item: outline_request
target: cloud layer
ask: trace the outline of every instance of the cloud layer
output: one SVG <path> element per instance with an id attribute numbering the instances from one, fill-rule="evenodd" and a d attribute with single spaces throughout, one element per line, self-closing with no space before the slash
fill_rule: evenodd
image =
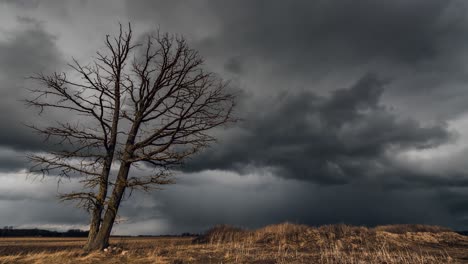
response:
<path id="1" fill-rule="evenodd" d="M 115 231 L 124 234 L 198 232 L 213 224 L 228 223 L 252 227 L 288 220 L 312 225 L 341 222 L 355 224 L 427 223 L 444 225 L 462 229 L 468 228 L 465 205 L 468 199 L 466 158 L 468 139 L 467 90 L 468 74 L 468 3 L 460 0 L 375 1 L 371 0 L 345 1 L 233 1 L 223 2 L 208 0 L 194 2 L 134 0 L 102 1 L 18 1 L 0 0 L 0 110 L 0 175 L 5 189 L 0 197 L 0 210 L 9 216 L 0 219 L 0 225 L 77 226 L 86 224 L 86 214 L 54 200 L 57 193 L 54 177 L 42 182 L 24 181 L 22 169 L 28 168 L 23 155 L 29 151 L 43 151 L 52 147 L 26 128 L 22 123 L 35 122 L 47 123 L 63 119 L 76 120 L 67 113 L 52 113 L 39 117 L 19 101 L 29 95 L 26 88 L 37 85 L 24 78 L 34 73 L 67 70 L 65 64 L 72 56 L 88 63 L 94 51 L 101 48 L 104 35 L 116 31 L 118 22 L 132 22 L 138 36 L 156 27 L 185 36 L 206 59 L 206 67 L 231 80 L 232 87 L 240 92 L 237 115 L 244 120 L 232 127 L 215 131 L 219 142 L 189 161 L 178 174 L 178 184 L 150 195 L 136 194 L 124 202 L 121 214 L 123 221 Z M 80 188 L 73 180 L 62 188 Z"/>

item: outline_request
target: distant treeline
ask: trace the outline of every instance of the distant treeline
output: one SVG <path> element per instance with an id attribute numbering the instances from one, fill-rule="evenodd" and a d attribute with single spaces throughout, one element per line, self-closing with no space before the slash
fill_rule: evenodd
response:
<path id="1" fill-rule="evenodd" d="M 84 231 L 77 229 L 73 229 L 63 232 L 53 231 L 38 229 L 15 229 L 10 227 L 6 227 L 0 230 L 0 237 L 88 237 L 88 231 Z"/>
<path id="2" fill-rule="evenodd" d="M 87 237 L 89 232 L 77 229 L 71 229 L 67 231 L 63 232 L 53 231 L 34 228 L 35 229 L 16 229 L 10 226 L 7 226 L 2 229 L 0 227 L 0 237 Z M 183 233 L 179 235 L 140 235 L 137 237 L 194 237 L 199 236 L 199 234 L 187 233 Z M 132 237 L 130 236 L 114 236 L 117 237 Z"/>

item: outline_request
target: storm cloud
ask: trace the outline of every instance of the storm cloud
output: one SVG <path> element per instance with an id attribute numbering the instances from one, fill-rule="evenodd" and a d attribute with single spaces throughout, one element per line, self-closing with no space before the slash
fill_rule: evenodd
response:
<path id="1" fill-rule="evenodd" d="M 20 17 L 16 18 L 19 28 L 17 31 L 8 30 L 0 42 L 0 78 L 1 87 L 0 96 L 2 101 L 0 105 L 0 122 L 2 125 L 0 132 L 0 146 L 18 150 L 35 150 L 47 148 L 41 138 L 33 133 L 25 126 L 32 120 L 37 117 L 37 113 L 31 109 L 27 109 L 23 101 L 28 95 L 28 88 L 31 89 L 35 84 L 29 80 L 29 77 L 41 72 L 49 72 L 57 69 L 63 63 L 61 55 L 55 43 L 55 36 L 45 31 L 42 24 L 34 19 Z"/>
<path id="2" fill-rule="evenodd" d="M 329 97 L 320 97 L 308 91 L 292 95 L 282 94 L 264 108 L 258 108 L 241 123 L 239 132 L 193 160 L 186 168 L 194 170 L 211 169 L 235 169 L 242 170 L 251 167 L 266 167 L 276 169 L 279 175 L 287 177 L 324 183 L 347 183 L 353 179 L 388 172 L 388 151 L 404 150 L 409 148 L 420 149 L 434 147 L 446 142 L 452 138 L 444 123 L 425 127 L 411 119 L 400 119 L 379 102 L 384 88 L 384 82 L 373 75 L 366 75 L 349 88 L 335 90 Z M 393 172 L 398 176 L 399 171 Z"/>
<path id="3" fill-rule="evenodd" d="M 24 78 L 38 72 L 67 71 L 66 64 L 73 57 L 84 63 L 90 62 L 94 51 L 102 48 L 105 35 L 115 33 L 119 23 L 132 22 L 137 37 L 156 28 L 185 36 L 192 47 L 205 57 L 205 67 L 228 80 L 239 95 L 236 115 L 242 120 L 235 125 L 213 131 L 219 141 L 190 160 L 176 172 L 177 184 L 151 194 L 133 194 L 124 202 L 116 232 L 123 234 L 152 234 L 202 231 L 212 225 L 224 223 L 253 227 L 284 221 L 290 221 L 314 225 L 340 222 L 367 225 L 402 223 L 438 224 L 460 229 L 468 228 L 466 203 L 468 199 L 468 105 L 468 2 L 460 0 L 377 1 L 373 0 L 341 1 L 226 1 L 204 0 L 195 2 L 134 0 L 104 1 L 4 1 L 0 2 L 0 102 L 0 175 L 4 190 L 0 198 L 0 225 L 67 227 L 86 226 L 86 214 L 66 204 L 56 204 L 55 196 L 63 188 L 79 189 L 75 178 L 58 186 L 53 175 L 42 182 L 22 179 L 27 165 L 24 153 L 44 151 L 53 147 L 22 124 L 33 122 L 50 123 L 59 120 L 77 118 L 66 113 L 48 113 L 38 117 L 34 109 L 26 109 L 20 100 L 28 96 L 27 89 L 38 85 Z M 27 214 L 19 217 L 18 206 L 28 207 Z"/>

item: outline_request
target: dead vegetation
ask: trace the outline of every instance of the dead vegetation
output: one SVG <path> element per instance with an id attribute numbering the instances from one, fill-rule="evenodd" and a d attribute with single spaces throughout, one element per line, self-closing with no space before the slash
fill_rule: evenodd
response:
<path id="1" fill-rule="evenodd" d="M 0 239 L 0 263 L 152 263 L 297 263 L 350 264 L 379 263 L 384 264 L 401 263 L 405 264 L 416 263 L 468 263 L 468 238 L 441 227 L 418 225 L 381 226 L 374 228 L 359 227 L 344 225 L 331 225 L 315 227 L 285 223 L 252 230 L 223 225 L 214 227 L 201 236 L 196 238 L 112 238 L 111 245 L 122 250 L 84 254 L 79 248 L 85 243 L 85 239 L 52 239 L 38 238 L 34 240 L 22 239 Z M 17 249 L 28 249 L 22 251 Z"/>
<path id="2" fill-rule="evenodd" d="M 374 230 L 379 231 L 383 231 L 396 234 L 404 234 L 409 232 L 413 233 L 417 233 L 421 232 L 426 233 L 437 233 L 452 232 L 452 230 L 448 228 L 444 227 L 427 225 L 415 224 L 409 224 L 405 225 L 402 224 L 398 225 L 387 225 L 375 227 Z"/>

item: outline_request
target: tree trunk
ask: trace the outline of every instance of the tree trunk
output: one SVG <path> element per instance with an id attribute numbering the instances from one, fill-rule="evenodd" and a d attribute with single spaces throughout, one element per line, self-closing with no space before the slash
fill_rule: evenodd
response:
<path id="1" fill-rule="evenodd" d="M 126 182 L 130 169 L 131 163 L 122 163 L 117 177 L 117 182 L 110 198 L 109 203 L 102 221 L 100 228 L 93 241 L 86 246 L 86 250 L 102 250 L 109 246 L 109 239 L 118 210 L 122 198 L 126 187 Z"/>
<path id="2" fill-rule="evenodd" d="M 107 154 L 107 159 L 105 160 L 99 186 L 99 192 L 97 196 L 91 217 L 90 229 L 89 231 L 87 243 L 84 247 L 84 251 L 90 251 L 98 249 L 102 249 L 100 247 L 96 248 L 95 241 L 97 236 L 99 232 L 102 221 L 102 212 L 104 208 L 104 204 L 107 196 L 108 188 L 108 182 L 109 176 L 111 169 L 114 156 L 115 146 L 117 139 L 117 129 L 119 121 L 120 107 L 120 96 L 119 92 L 120 88 L 120 85 L 118 81 L 120 78 L 116 81 L 115 90 L 116 97 L 115 100 L 115 110 L 114 110 L 110 142 Z"/>
<path id="3" fill-rule="evenodd" d="M 99 228 L 101 220 L 102 206 L 99 210 L 96 204 L 96 207 L 94 208 L 92 213 L 90 227 L 87 241 L 84 247 L 85 252 L 86 251 L 91 251 L 92 247 L 91 246 L 96 237 L 99 230 Z"/>
<path id="4" fill-rule="evenodd" d="M 135 122 L 133 124 L 126 142 L 125 153 L 122 158 L 120 166 L 115 185 L 110 198 L 103 218 L 100 222 L 99 230 L 92 241 L 84 248 L 89 251 L 92 250 L 102 250 L 109 246 L 109 239 L 113 226 L 126 186 L 128 176 L 132 163 L 127 161 L 133 156 L 133 146 L 141 121 L 141 116 L 138 115 Z M 109 185 L 105 184 L 106 188 Z"/>
<path id="5" fill-rule="evenodd" d="M 93 210 L 92 210 L 90 227 L 87 242 L 84 247 L 84 251 L 92 251 L 92 244 L 96 237 L 100 229 L 102 213 L 104 206 L 105 199 L 107 195 L 108 184 L 108 180 L 112 162 L 113 156 L 113 152 L 108 154 L 108 159 L 104 162 L 104 167 L 101 178 L 99 192 L 97 196 Z M 111 150 L 113 151 L 113 146 Z"/>

